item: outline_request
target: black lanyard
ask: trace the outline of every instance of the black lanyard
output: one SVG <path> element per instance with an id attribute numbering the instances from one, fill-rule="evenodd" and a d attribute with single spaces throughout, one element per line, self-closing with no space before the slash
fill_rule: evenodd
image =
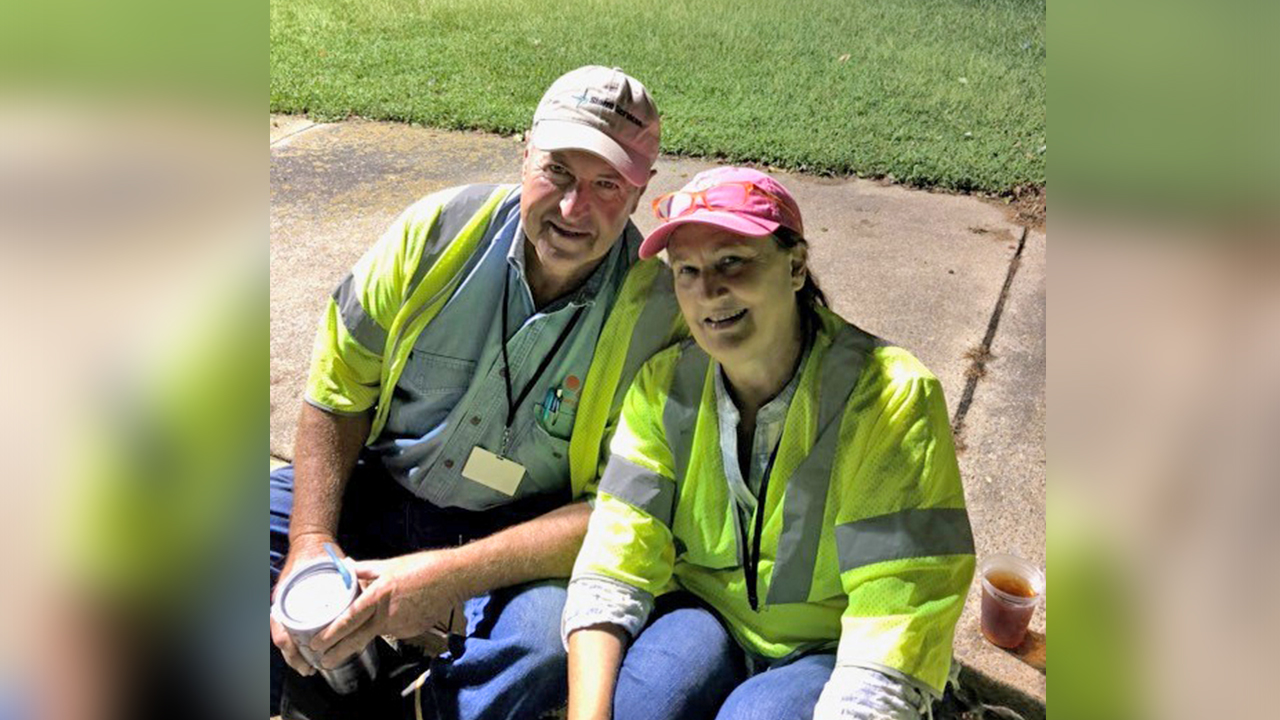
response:
<path id="1" fill-rule="evenodd" d="M 759 611 L 758 588 L 758 567 L 761 555 L 761 538 L 769 480 L 781 443 L 780 438 L 770 456 L 763 475 L 754 516 L 754 540 L 749 544 L 745 523 L 739 524 L 744 557 L 744 570 L 748 600 L 752 611 Z"/>
<path id="2" fill-rule="evenodd" d="M 740 526 L 744 556 L 744 573 L 746 577 L 747 593 L 750 606 L 753 611 L 759 611 L 759 605 L 757 584 L 758 580 L 758 567 L 761 555 L 761 539 L 769 479 L 780 448 L 783 437 L 780 437 L 772 450 L 763 475 L 754 518 L 754 538 L 749 549 L 747 540 L 745 523 Z M 808 332 L 806 332 L 806 339 L 796 363 L 793 375 L 798 372 L 805 357 L 808 344 Z M 808 315 L 802 313 L 802 319 L 807 321 Z"/>
<path id="3" fill-rule="evenodd" d="M 518 396 L 513 399 L 511 372 L 508 356 L 507 341 L 508 321 L 509 287 L 510 271 L 504 277 L 504 290 L 501 314 L 502 318 L 502 346 L 503 374 L 506 390 L 507 410 L 504 428 L 502 446 L 500 450 L 501 455 L 506 455 L 510 432 L 517 408 L 521 405 L 568 337 L 577 323 L 585 308 L 584 304 L 579 306 L 566 326 L 556 340 L 551 349 L 543 358 L 532 377 L 520 392 Z"/>

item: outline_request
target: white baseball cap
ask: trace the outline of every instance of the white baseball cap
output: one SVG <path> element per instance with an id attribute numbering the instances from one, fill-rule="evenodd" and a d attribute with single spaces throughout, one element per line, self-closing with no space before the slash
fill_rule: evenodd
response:
<path id="1" fill-rule="evenodd" d="M 578 149 L 593 153 L 607 161 L 634 186 L 645 186 L 649 180 L 651 168 L 659 153 L 660 121 L 656 107 L 642 84 L 619 69 L 599 66 L 585 66 L 569 72 L 557 79 L 544 94 L 534 115 L 531 137 L 532 146 L 544 151 Z"/>

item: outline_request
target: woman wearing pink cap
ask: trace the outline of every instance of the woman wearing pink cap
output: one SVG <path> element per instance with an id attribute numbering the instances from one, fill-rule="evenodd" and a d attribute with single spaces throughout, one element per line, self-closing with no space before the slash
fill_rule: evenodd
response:
<path id="1" fill-rule="evenodd" d="M 911 355 L 862 331 L 831 312 L 811 273 L 800 210 L 784 186 L 754 169 L 722 168 L 698 174 L 683 190 L 656 199 L 654 209 L 665 222 L 644 241 L 639 253 L 646 258 L 665 251 L 692 340 L 657 354 L 643 367 L 627 395 L 584 545 L 576 563 L 561 628 L 569 649 L 570 718 L 919 718 L 941 694 L 950 670 L 952 635 L 974 571 L 973 545 L 943 396 L 938 380 Z"/>

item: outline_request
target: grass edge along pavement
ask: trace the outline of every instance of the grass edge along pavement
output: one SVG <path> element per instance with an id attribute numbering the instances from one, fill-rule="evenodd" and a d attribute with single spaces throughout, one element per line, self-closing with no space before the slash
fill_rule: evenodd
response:
<path id="1" fill-rule="evenodd" d="M 497 3 L 487 0 L 418 3 L 407 0 L 271 0 L 271 111 L 331 120 L 355 116 L 451 129 L 516 134 L 525 130 L 540 94 L 559 73 L 585 63 L 620 65 L 650 87 L 664 115 L 664 153 L 823 175 L 884 179 L 914 187 L 1008 197 L 1044 188 L 1047 158 L 1045 95 L 1045 8 L 1043 0 L 944 0 L 928 4 L 881 0 L 838 5 L 817 0 L 757 4 L 749 14 L 725 0 L 706 0 L 695 7 L 642 8 L 611 0 L 568 6 L 548 0 Z"/>

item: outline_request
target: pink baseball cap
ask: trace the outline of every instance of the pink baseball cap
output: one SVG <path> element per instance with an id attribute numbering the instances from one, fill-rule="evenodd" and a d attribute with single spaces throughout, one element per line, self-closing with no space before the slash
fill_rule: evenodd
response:
<path id="1" fill-rule="evenodd" d="M 666 221 L 652 232 L 640 245 L 639 257 L 650 258 L 664 250 L 674 229 L 689 222 L 716 226 L 744 236 L 757 237 L 773 234 L 779 227 L 785 227 L 803 236 L 803 225 L 799 208 L 789 191 L 770 176 L 749 168 L 721 167 L 699 173 L 679 191 L 661 196 L 654 201 L 655 212 L 660 218 L 664 215 L 659 209 L 665 206 L 669 215 Z"/>
<path id="2" fill-rule="evenodd" d="M 544 151 L 572 149 L 588 151 L 606 160 L 633 185 L 639 187 L 647 185 L 651 169 L 659 154 L 660 120 L 657 109 L 646 89 L 640 82 L 617 68 L 586 66 L 569 72 L 557 79 L 545 93 L 535 112 L 530 138 L 534 147 Z"/>

